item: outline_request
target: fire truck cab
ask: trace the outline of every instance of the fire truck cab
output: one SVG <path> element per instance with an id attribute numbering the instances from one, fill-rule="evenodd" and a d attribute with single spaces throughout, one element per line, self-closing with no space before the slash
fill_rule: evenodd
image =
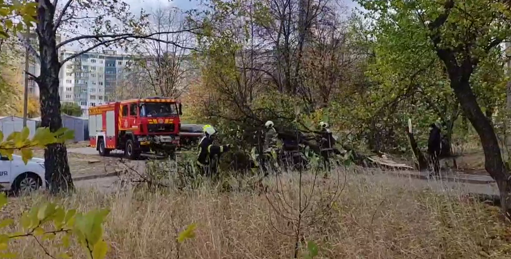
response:
<path id="1" fill-rule="evenodd" d="M 113 150 L 123 150 L 126 158 L 133 159 L 137 159 L 142 152 L 148 152 L 153 151 L 159 153 L 173 154 L 179 144 L 180 115 L 182 114 L 182 106 L 180 102 L 168 98 L 154 97 L 150 97 L 143 99 L 136 99 L 114 102 L 99 106 L 89 108 L 89 126 L 90 146 L 96 148 L 101 156 L 106 156 Z"/>

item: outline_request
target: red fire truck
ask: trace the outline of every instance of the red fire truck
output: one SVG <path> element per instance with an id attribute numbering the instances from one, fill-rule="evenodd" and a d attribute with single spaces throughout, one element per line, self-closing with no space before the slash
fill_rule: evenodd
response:
<path id="1" fill-rule="evenodd" d="M 114 102 L 89 108 L 89 124 L 90 146 L 96 148 L 101 156 L 106 156 L 113 150 L 123 150 L 126 157 L 130 159 L 137 159 L 142 152 L 148 152 L 153 151 L 159 153 L 173 154 L 179 144 L 180 115 L 182 115 L 182 104 L 174 99 L 155 97 L 149 97 L 144 99 L 136 99 Z"/>

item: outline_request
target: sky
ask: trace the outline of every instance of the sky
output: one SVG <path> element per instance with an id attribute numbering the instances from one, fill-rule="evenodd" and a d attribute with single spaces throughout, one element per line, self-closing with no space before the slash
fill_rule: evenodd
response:
<path id="1" fill-rule="evenodd" d="M 157 9 L 161 7 L 174 6 L 185 10 L 193 8 L 197 6 L 200 1 L 198 0 L 123 0 L 127 3 L 130 4 L 132 12 L 138 12 L 142 8 L 148 12 L 151 12 L 151 8 L 153 10 Z M 342 0 L 348 7 L 353 8 L 358 5 L 352 0 Z"/>

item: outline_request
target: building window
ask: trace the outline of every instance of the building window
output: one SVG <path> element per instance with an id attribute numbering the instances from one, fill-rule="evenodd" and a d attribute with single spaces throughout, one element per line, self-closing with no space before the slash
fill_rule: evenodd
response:
<path id="1" fill-rule="evenodd" d="M 94 81 L 93 80 L 92 85 L 96 85 L 96 82 Z"/>
<path id="2" fill-rule="evenodd" d="M 91 92 L 96 92 L 96 89 L 95 88 L 91 88 L 90 91 Z"/>
<path id="3" fill-rule="evenodd" d="M 67 76 L 72 76 L 72 73 L 66 73 Z"/>
<path id="4" fill-rule="evenodd" d="M 91 77 L 96 77 L 96 74 L 94 73 L 90 74 L 93 76 Z"/>
<path id="5" fill-rule="evenodd" d="M 103 85 L 103 82 L 99 82 L 99 85 Z"/>
<path id="6" fill-rule="evenodd" d="M 87 102 L 81 102 L 82 107 L 83 106 L 86 106 L 87 104 Z"/>
<path id="7" fill-rule="evenodd" d="M 80 80 L 82 79 L 78 80 L 78 84 L 83 84 L 84 82 L 84 80 Z"/>
<path id="8" fill-rule="evenodd" d="M 101 100 L 104 98 L 102 96 L 98 96 L 98 99 Z"/>
<path id="9" fill-rule="evenodd" d="M 122 65 L 122 61 L 118 61 L 118 65 Z"/>
<path id="10" fill-rule="evenodd" d="M 70 92 L 71 90 L 72 92 L 72 87 L 66 87 L 66 91 Z"/>
<path id="11" fill-rule="evenodd" d="M 95 100 L 96 98 L 96 96 L 95 95 L 91 95 L 90 98 L 90 100 Z"/>
<path id="12" fill-rule="evenodd" d="M 92 108 L 93 107 L 96 105 L 93 101 L 91 104 Z"/>
<path id="13" fill-rule="evenodd" d="M 72 83 L 72 80 L 66 80 L 66 83 Z"/>
<path id="14" fill-rule="evenodd" d="M 71 99 L 71 95 L 66 95 L 67 100 L 68 99 Z"/>
<path id="15" fill-rule="evenodd" d="M 92 62 L 90 63 L 96 63 L 96 60 L 94 59 L 89 60 Z"/>
<path id="16" fill-rule="evenodd" d="M 92 66 L 91 69 L 91 71 L 96 71 L 96 67 L 94 66 Z"/>

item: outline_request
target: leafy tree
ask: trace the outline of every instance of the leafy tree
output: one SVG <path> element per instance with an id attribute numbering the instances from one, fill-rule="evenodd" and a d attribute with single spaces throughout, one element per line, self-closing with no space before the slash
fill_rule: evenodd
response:
<path id="1" fill-rule="evenodd" d="M 83 111 L 79 105 L 73 102 L 63 102 L 61 108 L 62 113 L 72 116 L 74 116 L 78 117 L 82 116 Z"/>
<path id="2" fill-rule="evenodd" d="M 83 1 L 71 0 L 62 1 L 36 0 L 34 4 L 36 8 L 35 27 L 38 43 L 37 50 L 31 47 L 25 39 L 25 45 L 30 48 L 31 52 L 40 63 L 40 76 L 30 75 L 38 85 L 40 90 L 41 116 L 41 126 L 50 128 L 53 133 L 62 127 L 60 95 L 59 97 L 59 71 L 65 62 L 79 58 L 83 54 L 98 48 L 117 46 L 124 47 L 133 40 L 138 39 L 165 41 L 154 37 L 158 35 L 178 33 L 191 31 L 191 29 L 176 30 L 151 33 L 146 31 L 148 15 L 142 12 L 139 16 L 129 12 L 129 6 L 126 2 L 115 0 L 87 0 Z M 51 193 L 74 190 L 74 187 L 69 169 L 66 147 L 60 143 L 48 145 L 45 151 L 46 182 L 48 182 Z M 83 50 L 59 61 L 58 51 L 73 44 L 82 46 Z M 57 34 L 64 38 L 63 42 L 57 43 Z M 26 19 L 32 19 L 35 17 L 31 16 Z M 105 89 L 109 91 L 113 92 L 113 89 Z M 87 30 L 87 34 L 82 33 Z"/>
<path id="3" fill-rule="evenodd" d="M 399 50 L 407 53 L 406 50 L 428 50 L 423 55 L 427 57 L 436 56 L 443 66 L 449 79 L 449 85 L 460 104 L 462 110 L 480 137 L 485 156 L 485 167 L 488 172 L 496 181 L 500 189 L 502 209 L 506 213 L 511 212 L 511 201 L 508 197 L 511 192 L 511 178 L 504 165 L 497 137 L 490 121 L 483 112 L 478 102 L 471 80 L 479 65 L 490 57 L 491 53 L 506 39 L 511 35 L 509 19 L 511 14 L 509 6 L 503 1 L 457 1 L 453 0 L 437 1 L 425 1 L 382 0 L 378 1 L 358 0 L 360 4 L 368 10 L 367 17 L 372 17 L 374 32 L 376 38 L 390 31 L 399 33 L 407 37 L 394 38 Z"/>

